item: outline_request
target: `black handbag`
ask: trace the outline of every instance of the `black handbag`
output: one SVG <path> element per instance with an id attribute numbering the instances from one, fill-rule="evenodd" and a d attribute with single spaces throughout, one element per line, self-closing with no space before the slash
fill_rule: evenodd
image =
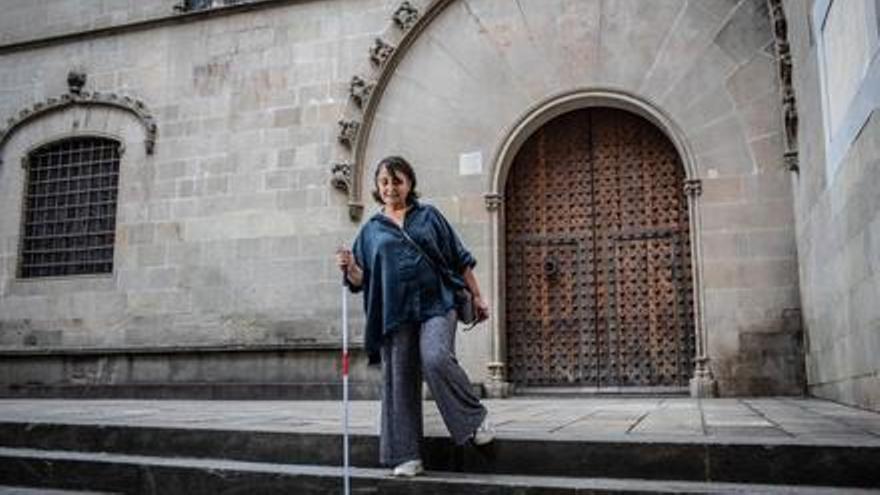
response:
<path id="1" fill-rule="evenodd" d="M 454 292 L 454 301 L 457 318 L 457 320 L 468 326 L 463 330 L 468 331 L 481 322 L 478 317 L 472 292 L 466 287 L 459 287 Z M 425 258 L 435 271 L 439 274 L 441 278 L 449 278 L 445 270 L 441 270 L 420 246 L 401 228 L 400 230 L 405 239 L 413 245 Z"/>
<path id="2" fill-rule="evenodd" d="M 456 314 L 459 321 L 469 326 L 464 330 L 469 330 L 479 322 L 476 311 L 473 295 L 468 288 L 461 288 L 456 290 L 454 294 Z"/>

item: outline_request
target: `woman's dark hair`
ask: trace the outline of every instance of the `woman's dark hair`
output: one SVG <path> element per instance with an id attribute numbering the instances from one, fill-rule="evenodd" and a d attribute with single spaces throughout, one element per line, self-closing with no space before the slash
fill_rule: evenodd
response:
<path id="1" fill-rule="evenodd" d="M 390 174 L 395 175 L 399 173 L 403 174 L 410 182 L 411 188 L 406 199 L 406 205 L 412 205 L 419 196 L 416 190 L 417 181 L 415 173 L 411 165 L 403 158 L 399 156 L 389 156 L 379 161 L 376 167 L 374 175 L 374 187 L 372 194 L 374 200 L 381 204 L 384 204 L 378 189 L 378 176 L 383 167 L 387 169 Z"/>

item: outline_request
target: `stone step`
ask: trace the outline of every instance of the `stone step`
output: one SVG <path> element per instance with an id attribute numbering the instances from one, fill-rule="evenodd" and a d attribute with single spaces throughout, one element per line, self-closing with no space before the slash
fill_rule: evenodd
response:
<path id="1" fill-rule="evenodd" d="M 197 495 L 223 493 L 245 493 L 252 495 L 287 493 L 306 494 L 340 493 L 342 488 L 342 468 L 334 466 L 326 466 L 237 461 L 202 458 L 174 458 L 86 452 L 58 451 L 0 447 L 0 483 L 57 489 L 102 490 L 124 493 L 149 493 Z M 622 494 L 645 493 L 728 494 L 836 494 L 843 495 L 870 494 L 877 495 L 880 491 L 865 489 L 731 483 L 561 477 L 459 473 L 428 471 L 424 475 L 409 479 L 391 478 L 386 469 L 352 468 L 351 473 L 353 494 L 447 495 L 460 494 Z"/>
<path id="2" fill-rule="evenodd" d="M 194 382 L 188 383 L 89 384 L 62 384 L 48 385 L 28 384 L 9 387 L 0 386 L 0 398 L 9 399 L 133 399 L 243 400 L 336 400 L 342 396 L 342 385 L 338 382 L 257 383 L 214 383 Z M 350 400 L 373 400 L 377 398 L 378 385 L 368 382 L 353 382 L 349 384 Z"/>
<path id="3" fill-rule="evenodd" d="M 53 489 L 42 487 L 38 488 L 15 486 L 6 486 L 0 485 L 0 495 L 117 495 L 112 492 L 102 492 L 75 490 Z"/>
<path id="4" fill-rule="evenodd" d="M 426 468 L 437 471 L 482 474 L 503 474 L 536 476 L 668 480 L 822 486 L 880 487 L 880 446 L 876 442 L 857 445 L 834 443 L 810 443 L 789 439 L 709 439 L 702 437 L 689 439 L 597 437 L 562 440 L 527 436 L 513 437 L 504 435 L 485 448 L 455 447 L 447 437 L 426 437 L 423 451 Z M 333 466 L 341 464 L 343 439 L 340 434 L 322 433 L 90 424 L 64 424 L 0 422 L 0 447 L 60 451 L 96 452 L 159 457 L 219 458 L 227 460 Z M 351 439 L 351 459 L 354 466 L 377 469 L 378 439 L 373 435 L 353 435 Z"/>

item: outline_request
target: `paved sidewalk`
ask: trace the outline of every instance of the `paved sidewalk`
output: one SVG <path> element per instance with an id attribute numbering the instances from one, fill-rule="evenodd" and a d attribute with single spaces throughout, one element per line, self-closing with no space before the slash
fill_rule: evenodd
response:
<path id="1" fill-rule="evenodd" d="M 661 398 L 515 398 L 504 400 L 485 400 L 500 437 L 517 438 L 578 439 L 611 438 L 624 441 L 677 440 L 715 442 L 759 441 L 766 443 L 790 443 L 880 446 L 880 414 L 822 400 L 793 398 L 721 399 Z M 229 430 L 336 433 L 340 431 L 342 403 L 332 401 L 233 401 L 0 399 L 0 422 L 156 426 Z M 379 404 L 374 401 L 352 401 L 350 426 L 355 434 L 376 434 Z M 446 436 L 447 432 L 432 401 L 425 406 L 425 430 L 427 435 Z"/>

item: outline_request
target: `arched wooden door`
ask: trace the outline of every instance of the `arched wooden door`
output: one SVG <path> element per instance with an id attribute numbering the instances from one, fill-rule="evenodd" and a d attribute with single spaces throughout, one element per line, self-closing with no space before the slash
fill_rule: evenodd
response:
<path id="1" fill-rule="evenodd" d="M 671 141 L 649 121 L 628 112 L 609 108 L 589 108 L 563 114 L 543 126 L 526 141 L 516 157 L 505 190 L 507 364 L 509 380 L 520 386 L 563 386 L 609 388 L 686 386 L 692 374 L 695 344 L 688 210 L 683 188 L 685 176 L 679 157 Z"/>

